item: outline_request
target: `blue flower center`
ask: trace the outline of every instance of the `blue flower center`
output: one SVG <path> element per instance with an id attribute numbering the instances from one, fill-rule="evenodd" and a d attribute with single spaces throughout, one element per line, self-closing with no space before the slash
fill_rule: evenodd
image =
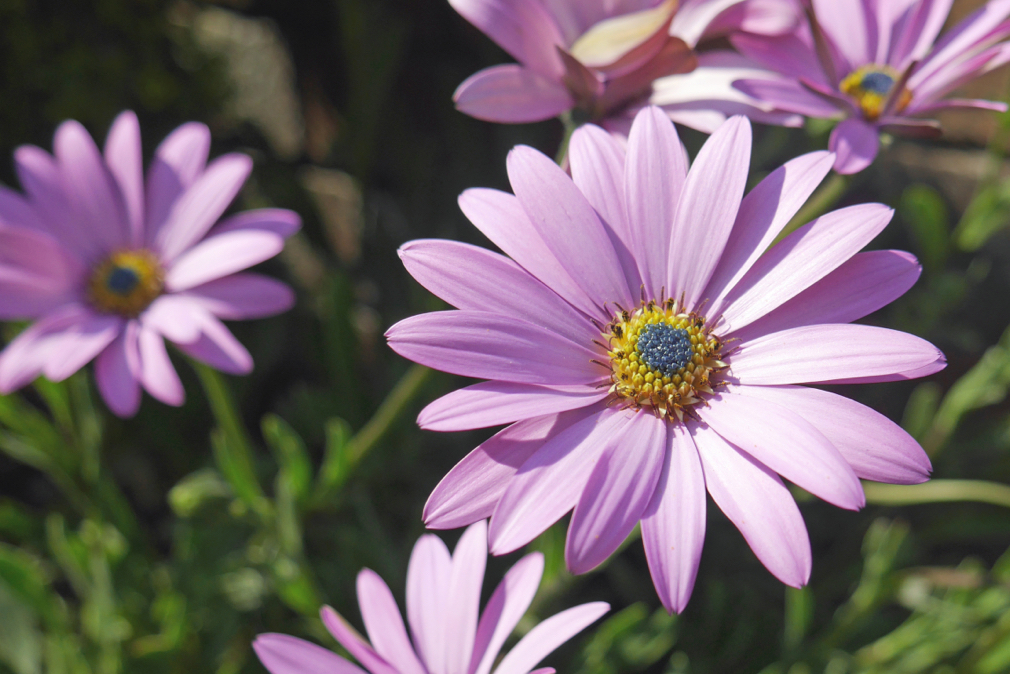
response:
<path id="1" fill-rule="evenodd" d="M 675 328 L 665 323 L 648 324 L 640 331 L 637 342 L 636 349 L 642 361 L 651 368 L 667 377 L 671 377 L 691 361 L 694 353 L 688 331 L 682 328 Z"/>
<path id="2" fill-rule="evenodd" d="M 109 272 L 106 282 L 106 286 L 109 291 L 123 297 L 130 295 L 136 288 L 140 281 L 140 277 L 136 270 L 126 267 L 121 267 L 117 266 Z"/>
<path id="3" fill-rule="evenodd" d="M 882 95 L 888 94 L 893 86 L 895 81 L 889 74 L 882 72 L 868 72 L 862 78 L 860 82 L 860 86 L 864 91 L 871 92 Z"/>

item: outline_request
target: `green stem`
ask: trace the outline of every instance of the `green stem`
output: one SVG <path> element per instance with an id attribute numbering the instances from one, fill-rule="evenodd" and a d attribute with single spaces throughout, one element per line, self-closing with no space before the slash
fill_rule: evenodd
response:
<path id="1" fill-rule="evenodd" d="M 863 483 L 867 503 L 878 505 L 910 505 L 945 502 L 971 502 L 986 503 L 1010 508 L 1010 486 L 999 483 L 977 480 L 934 480 L 918 485 L 894 485 L 874 483 Z"/>
<path id="2" fill-rule="evenodd" d="M 346 448 L 347 468 L 352 470 L 360 461 L 378 442 L 402 414 L 430 377 L 432 370 L 420 365 L 412 365 L 382 403 L 368 422 L 350 439 Z"/>
<path id="3" fill-rule="evenodd" d="M 819 188 L 783 229 L 776 238 L 772 245 L 779 242 L 789 234 L 805 224 L 829 211 L 845 193 L 849 185 L 849 176 L 833 173 L 829 179 L 823 184 Z"/>
<path id="4" fill-rule="evenodd" d="M 564 167 L 566 160 L 571 138 L 574 131 L 578 126 L 574 121 L 570 112 L 566 112 L 560 118 L 564 126 L 563 137 L 560 146 L 555 158 L 556 163 L 560 166 Z"/>

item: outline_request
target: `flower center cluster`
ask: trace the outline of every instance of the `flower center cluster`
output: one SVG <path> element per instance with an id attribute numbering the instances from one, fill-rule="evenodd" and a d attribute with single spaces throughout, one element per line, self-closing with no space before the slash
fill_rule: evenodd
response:
<path id="1" fill-rule="evenodd" d="M 154 254 L 146 250 L 119 251 L 112 254 L 95 269 L 88 284 L 88 296 L 93 305 L 102 312 L 114 313 L 129 317 L 135 317 L 150 305 L 162 292 L 164 284 L 164 272 L 158 259 Z"/>
<path id="2" fill-rule="evenodd" d="M 682 421 L 686 409 L 703 401 L 703 394 L 712 394 L 712 375 L 728 366 L 721 359 L 722 341 L 710 332 L 703 317 L 696 313 L 686 313 L 678 309 L 673 299 L 659 304 L 649 301 L 633 312 L 621 311 L 606 328 L 605 334 L 608 340 L 613 395 L 634 407 L 651 406 L 658 416 Z"/>
<path id="3" fill-rule="evenodd" d="M 840 85 L 840 90 L 854 100 L 867 120 L 872 121 L 877 119 L 881 114 L 890 97 L 896 82 L 900 77 L 900 73 L 891 66 L 871 64 L 860 67 L 851 73 L 843 79 Z M 911 98 L 911 92 L 905 89 L 900 94 L 895 110 L 899 111 L 905 107 Z"/>

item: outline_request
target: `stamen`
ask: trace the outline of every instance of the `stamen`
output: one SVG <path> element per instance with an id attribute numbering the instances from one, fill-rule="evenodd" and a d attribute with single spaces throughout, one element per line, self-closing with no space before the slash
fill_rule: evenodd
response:
<path id="1" fill-rule="evenodd" d="M 119 251 L 111 255 L 94 270 L 88 285 L 88 295 L 93 305 L 101 311 L 131 317 L 137 316 L 145 309 L 162 293 L 164 281 L 164 272 L 156 255 L 146 250 L 137 251 Z"/>
<path id="2" fill-rule="evenodd" d="M 870 121 L 876 120 L 881 114 L 897 82 L 900 78 L 900 73 L 892 67 L 884 65 L 869 64 L 861 67 L 854 71 L 844 78 L 840 84 L 841 91 L 853 99 L 862 112 L 865 118 Z M 899 111 L 905 107 L 911 99 L 911 91 L 903 90 L 894 109 Z"/>

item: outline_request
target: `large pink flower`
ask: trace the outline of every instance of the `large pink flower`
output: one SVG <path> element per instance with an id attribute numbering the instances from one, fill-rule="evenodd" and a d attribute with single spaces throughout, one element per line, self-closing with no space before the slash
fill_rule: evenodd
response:
<path id="1" fill-rule="evenodd" d="M 294 212 L 278 209 L 253 210 L 217 222 L 248 176 L 253 162 L 243 154 L 228 154 L 206 165 L 211 137 L 205 125 L 190 122 L 178 128 L 160 144 L 144 181 L 139 123 L 131 111 L 117 117 L 108 135 L 103 156 L 86 130 L 74 120 L 63 123 L 54 135 L 54 156 L 35 146 L 21 146 L 14 157 L 25 196 L 0 186 L 0 319 L 36 321 L 0 353 L 0 391 L 8 393 L 43 375 L 56 382 L 66 378 L 95 358 L 98 388 L 110 408 L 121 417 L 137 412 L 141 386 L 162 402 L 179 406 L 184 401 L 184 390 L 166 352 L 165 337 L 187 354 L 227 373 L 244 374 L 252 370 L 252 357 L 219 320 L 251 319 L 281 312 L 293 305 L 293 294 L 285 284 L 254 273 L 236 273 L 276 255 L 301 222 Z"/>
<path id="2" fill-rule="evenodd" d="M 382 579 L 370 569 L 361 570 L 357 579 L 357 593 L 362 619 L 371 644 L 367 643 L 337 612 L 326 606 L 321 613 L 322 620 L 335 639 L 371 674 L 489 674 L 502 646 L 531 603 L 539 585 L 545 563 L 540 553 L 527 554 L 507 572 L 478 619 L 480 598 L 487 553 L 487 526 L 483 520 L 471 526 L 462 536 L 452 557 L 442 540 L 432 534 L 422 536 L 415 545 L 409 562 L 406 586 L 407 617 L 413 639 L 411 643 L 394 597 Z M 499 663 L 494 674 L 529 674 L 541 659 L 610 610 L 604 601 L 580 605 L 555 615 L 531 629 Z M 365 674 L 361 668 L 328 650 L 301 639 L 281 634 L 262 634 L 252 644 L 263 665 L 273 674 Z M 553 674 L 552 668 L 542 668 L 533 674 Z"/>
<path id="3" fill-rule="evenodd" d="M 774 105 L 777 109 L 819 118 L 845 117 L 831 135 L 830 149 L 837 153 L 836 171 L 854 174 L 869 165 L 877 155 L 879 130 L 915 135 L 935 135 L 941 131 L 938 121 L 921 118 L 940 109 L 958 107 L 1006 111 L 1004 103 L 983 100 L 943 99 L 948 93 L 982 74 L 1010 61 L 1010 44 L 1000 42 L 1010 35 L 1010 0 L 993 0 L 936 40 L 954 0 L 805 0 L 810 6 L 811 22 L 803 22 L 794 34 L 771 39 L 758 35 L 737 35 L 730 38 L 739 52 L 784 76 L 776 81 L 743 79 L 735 85 L 746 94 Z"/>
<path id="4" fill-rule="evenodd" d="M 400 255 L 414 279 L 458 309 L 413 316 L 388 329 L 389 345 L 401 355 L 439 370 L 487 380 L 449 394 L 423 409 L 418 422 L 427 429 L 450 431 L 512 424 L 470 453 L 437 486 L 423 510 L 430 528 L 458 527 L 490 516 L 490 550 L 497 555 L 522 547 L 573 508 L 565 557 L 572 572 L 584 573 L 606 560 L 639 521 L 655 587 L 668 610 L 682 610 L 692 589 L 704 536 L 706 490 L 741 531 L 758 557 L 781 581 L 798 587 L 807 581 L 812 557 L 803 520 L 780 475 L 827 502 L 852 510 L 865 504 L 859 478 L 895 483 L 924 482 L 932 468 L 922 448 L 893 422 L 850 399 L 799 384 L 884 381 L 924 376 L 945 367 L 943 354 L 923 339 L 893 330 L 849 323 L 884 306 L 909 289 L 921 271 L 913 256 L 897 251 L 858 252 L 885 228 L 893 212 L 881 204 L 858 205 L 828 213 L 768 247 L 831 168 L 835 156 L 824 151 L 798 157 L 772 173 L 744 197 L 751 149 L 751 127 L 745 118 L 732 117 L 709 138 L 691 168 L 673 126 L 657 107 L 638 113 L 626 147 L 597 126 L 585 125 L 573 134 L 570 151 L 571 177 L 538 151 L 520 145 L 510 153 L 506 166 L 515 195 L 488 189 L 468 189 L 458 200 L 464 213 L 481 232 L 512 258 L 453 241 L 421 240 L 403 245 Z"/>

